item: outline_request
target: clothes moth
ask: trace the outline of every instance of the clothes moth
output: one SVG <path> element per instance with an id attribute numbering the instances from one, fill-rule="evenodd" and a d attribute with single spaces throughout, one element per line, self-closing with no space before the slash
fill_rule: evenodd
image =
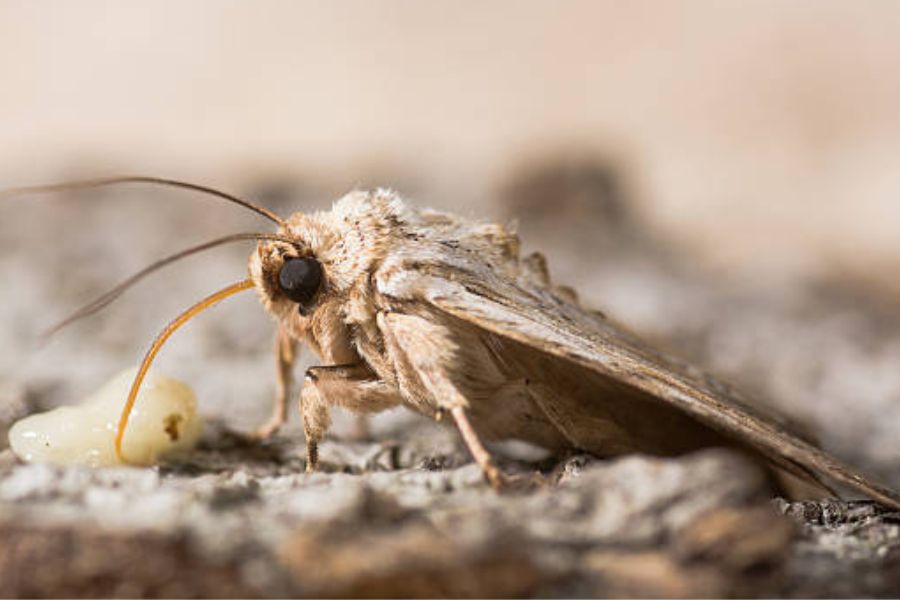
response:
<path id="1" fill-rule="evenodd" d="M 131 369 L 116 376 L 82 404 L 62 407 L 47 412 L 29 416 L 15 423 L 8 433 L 11 450 L 23 461 L 62 464 L 82 464 L 96 467 L 120 464 L 114 448 L 117 425 L 136 371 Z M 202 424 L 196 410 L 196 398 L 190 387 L 180 381 L 151 372 L 147 376 L 137 397 L 123 440 L 123 456 L 127 464 L 145 466 L 154 464 L 162 458 L 185 452 L 194 447 L 200 434 Z"/>

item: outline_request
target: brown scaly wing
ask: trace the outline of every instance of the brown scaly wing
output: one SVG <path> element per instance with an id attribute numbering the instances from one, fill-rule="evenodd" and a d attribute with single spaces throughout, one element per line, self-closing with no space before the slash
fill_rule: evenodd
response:
<path id="1" fill-rule="evenodd" d="M 687 413 L 707 425 L 754 448 L 773 463 L 793 473 L 821 482 L 821 476 L 841 482 L 890 507 L 900 510 L 900 494 L 861 476 L 850 467 L 787 429 L 783 421 L 746 404 L 733 392 L 712 378 L 675 362 L 649 349 L 635 337 L 605 319 L 558 298 L 546 289 L 523 280 L 517 281 L 499 273 L 486 262 L 455 252 L 437 254 L 426 252 L 399 254 L 376 275 L 378 292 L 399 302 L 424 302 L 455 317 L 489 331 L 578 364 L 643 391 Z"/>

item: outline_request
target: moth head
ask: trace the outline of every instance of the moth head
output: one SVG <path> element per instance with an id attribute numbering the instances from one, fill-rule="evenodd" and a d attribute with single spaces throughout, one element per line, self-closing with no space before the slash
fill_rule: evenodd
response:
<path id="1" fill-rule="evenodd" d="M 311 213 L 293 213 L 276 233 L 284 240 L 262 240 L 251 254 L 249 261 L 249 273 L 265 308 L 284 326 L 297 337 L 304 337 L 317 320 L 333 319 L 340 315 L 367 314 L 372 271 L 383 259 L 399 228 L 402 204 L 395 194 L 385 190 L 359 191 L 350 192 L 335 203 L 330 211 Z M 321 325 L 332 329 L 337 326 Z"/>
<path id="2" fill-rule="evenodd" d="M 304 330 L 306 322 L 314 312 L 317 305 L 329 288 L 327 272 L 323 262 L 305 236 L 283 232 L 285 236 L 296 239 L 295 243 L 266 241 L 260 242 L 251 254 L 249 261 L 249 272 L 264 307 L 279 320 L 295 330 Z"/>

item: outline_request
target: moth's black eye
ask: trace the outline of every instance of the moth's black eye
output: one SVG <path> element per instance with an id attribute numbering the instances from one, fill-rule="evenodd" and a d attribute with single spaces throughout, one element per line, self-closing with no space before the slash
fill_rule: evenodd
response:
<path id="1" fill-rule="evenodd" d="M 309 303 L 321 285 L 323 272 L 321 265 L 316 259 L 309 257 L 301 258 L 289 258 L 284 261 L 279 272 L 279 285 L 282 292 L 290 299 L 299 304 Z"/>

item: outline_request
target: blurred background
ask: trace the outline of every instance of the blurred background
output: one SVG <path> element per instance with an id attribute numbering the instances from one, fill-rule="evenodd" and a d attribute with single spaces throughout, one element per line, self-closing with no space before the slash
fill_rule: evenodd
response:
<path id="1" fill-rule="evenodd" d="M 656 342 L 716 370 L 811 425 L 836 450 L 900 481 L 895 425 L 900 421 L 900 338 L 898 320 L 900 249 L 900 4 L 888 2 L 488 2 L 475 5 L 441 1 L 241 2 L 36 2 L 1 0 L 0 10 L 0 182 L 4 187 L 90 176 L 136 173 L 186 179 L 246 195 L 283 212 L 321 208 L 353 187 L 393 186 L 417 205 L 451 209 L 476 218 L 516 221 L 527 249 L 544 249 L 559 283 L 573 284 L 592 305 L 602 307 Z M 7 398 L 47 404 L 71 401 L 137 359 L 163 322 L 201 295 L 242 275 L 248 248 L 225 248 L 191 259 L 133 290 L 102 315 L 76 325 L 40 350 L 33 348 L 38 332 L 149 260 L 219 234 L 269 227 L 236 208 L 173 190 L 129 189 L 4 200 L 0 209 L 0 275 L 3 279 L 0 375 Z M 264 417 L 273 387 L 268 349 L 272 328 L 250 296 L 230 301 L 175 338 L 160 363 L 199 387 L 207 410 L 250 422 Z"/>

